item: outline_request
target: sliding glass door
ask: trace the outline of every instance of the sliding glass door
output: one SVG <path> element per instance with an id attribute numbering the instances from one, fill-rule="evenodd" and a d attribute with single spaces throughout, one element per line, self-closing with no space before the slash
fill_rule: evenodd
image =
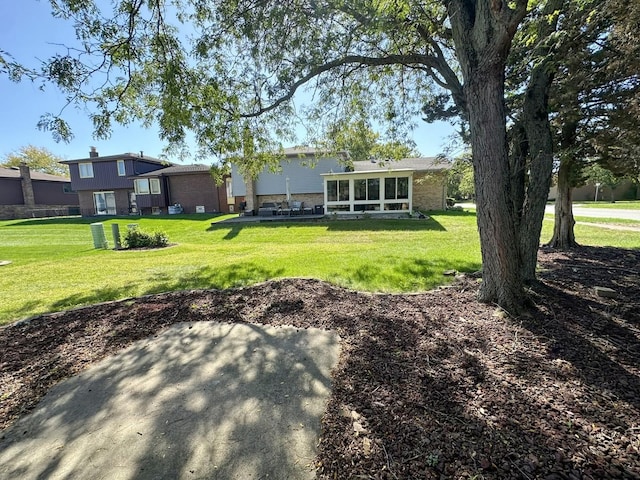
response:
<path id="1" fill-rule="evenodd" d="M 95 211 L 97 215 L 116 215 L 116 205 L 115 196 L 114 192 L 93 192 L 94 198 Z"/>

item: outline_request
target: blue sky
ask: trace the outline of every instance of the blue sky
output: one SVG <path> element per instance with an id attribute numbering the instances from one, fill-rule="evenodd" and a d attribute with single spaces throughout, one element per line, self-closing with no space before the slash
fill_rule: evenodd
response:
<path id="1" fill-rule="evenodd" d="M 92 126 L 86 112 L 76 110 L 70 107 L 65 110 L 64 117 L 72 127 L 74 138 L 70 143 L 56 143 L 49 132 L 39 131 L 36 126 L 41 115 L 59 112 L 65 104 L 64 96 L 50 86 L 41 92 L 38 85 L 25 80 L 17 84 L 10 81 L 5 77 L 0 77 L 0 87 L 2 106 L 0 117 L 0 161 L 7 154 L 29 144 L 49 149 L 53 153 L 66 159 L 83 158 L 88 156 L 89 146 L 96 146 L 101 155 L 144 151 L 146 155 L 159 156 L 166 144 L 160 140 L 156 129 L 145 129 L 138 125 L 116 126 L 109 140 L 94 140 L 92 136 Z M 75 38 L 71 23 L 51 17 L 49 1 L 23 0 L 15 2 L 7 0 L 0 4 L 0 15 L 3 27 L 0 31 L 0 50 L 11 53 L 17 60 L 32 66 L 37 65 L 38 59 L 45 60 L 61 49 L 58 44 L 71 44 Z M 432 156 L 444 152 L 455 130 L 448 123 L 440 122 L 431 125 L 421 122 L 414 134 L 414 138 L 421 153 L 426 156 Z"/>

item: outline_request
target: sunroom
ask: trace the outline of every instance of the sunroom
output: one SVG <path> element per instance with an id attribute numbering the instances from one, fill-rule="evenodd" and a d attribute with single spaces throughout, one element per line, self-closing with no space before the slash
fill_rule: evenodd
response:
<path id="1" fill-rule="evenodd" d="M 368 213 L 375 214 L 412 212 L 412 184 L 414 171 L 410 169 L 395 169 L 397 170 L 343 172 L 322 174 L 324 186 L 324 204 L 326 213 L 347 214 L 355 214 Z"/>

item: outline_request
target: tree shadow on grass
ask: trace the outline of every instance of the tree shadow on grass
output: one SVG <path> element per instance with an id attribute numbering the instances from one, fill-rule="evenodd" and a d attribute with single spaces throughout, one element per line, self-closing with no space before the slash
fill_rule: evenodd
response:
<path id="1" fill-rule="evenodd" d="M 165 273 L 156 275 L 146 282 L 147 285 L 141 293 L 135 284 L 119 287 L 107 287 L 94 290 L 83 295 L 74 294 L 54 302 L 50 303 L 50 310 L 55 311 L 75 306 L 88 305 L 136 296 L 182 290 L 205 289 L 222 289 L 256 283 L 280 276 L 284 271 L 279 268 L 268 268 L 253 262 L 243 262 L 217 268 L 206 266 L 201 267 L 195 271 L 175 277 L 169 275 Z M 25 306 L 23 312 L 29 307 Z"/>
<path id="2" fill-rule="evenodd" d="M 216 214 L 206 213 L 204 214 L 159 215 L 147 216 L 128 216 L 124 215 L 110 216 L 78 217 L 74 216 L 64 217 L 52 217 L 41 219 L 31 219 L 17 220 L 6 224 L 5 227 L 20 226 L 59 225 L 88 225 L 92 223 L 103 222 L 108 222 L 112 223 L 113 221 L 124 222 L 129 224 L 136 223 L 140 220 L 190 220 L 198 221 L 209 220 L 213 220 L 225 214 Z"/>
<path id="3" fill-rule="evenodd" d="M 222 222 L 211 225 L 206 231 L 213 231 L 228 230 L 223 240 L 234 240 L 243 230 L 260 229 L 280 229 L 303 225 L 309 228 L 319 228 L 330 231 L 396 231 L 400 232 L 407 231 L 446 231 L 443 225 L 433 218 L 423 219 L 378 219 L 374 218 L 354 219 L 332 219 L 324 217 L 310 222 L 302 223 L 293 219 L 290 223 L 285 220 L 276 222 L 261 222 L 253 221 L 226 223 Z"/>

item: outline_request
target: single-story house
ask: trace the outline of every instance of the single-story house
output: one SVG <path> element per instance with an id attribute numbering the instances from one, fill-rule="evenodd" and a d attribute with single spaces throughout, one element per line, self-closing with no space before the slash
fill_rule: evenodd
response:
<path id="1" fill-rule="evenodd" d="M 248 211 L 258 212 L 260 206 L 264 204 L 282 203 L 291 200 L 304 202 L 305 207 L 322 207 L 323 212 L 340 214 L 381 213 L 397 213 L 415 210 L 440 210 L 446 208 L 446 171 L 451 167 L 448 162 L 439 158 L 412 158 L 395 161 L 377 162 L 351 162 L 346 152 L 330 154 L 311 148 L 289 148 L 284 150 L 285 159 L 280 162 L 280 168 L 275 173 L 266 168 L 254 179 L 247 180 L 242 177 L 236 165 L 232 165 L 231 181 L 233 196 L 245 199 Z"/>
<path id="2" fill-rule="evenodd" d="M 350 214 L 367 212 L 373 214 L 409 212 L 416 210 L 446 210 L 446 172 L 450 167 L 450 163 L 438 157 L 420 157 L 385 161 L 362 161 L 352 162 L 352 167 L 342 172 L 331 172 L 322 174 L 324 186 L 324 205 L 327 213 Z"/>
<path id="3" fill-rule="evenodd" d="M 116 155 L 100 156 L 95 147 L 91 147 L 89 157 L 59 162 L 70 166 L 71 186 L 79 195 L 80 212 L 83 216 L 104 215 L 148 214 L 208 212 L 229 212 L 227 186 L 217 188 L 208 167 L 204 165 L 178 165 L 139 153 L 125 153 Z"/>
<path id="4" fill-rule="evenodd" d="M 18 167 L 0 168 L 0 219 L 29 218 L 36 217 L 55 216 L 79 214 L 79 200 L 78 195 L 72 188 L 70 178 L 38 172 L 32 172 L 27 165 L 23 164 Z"/>

